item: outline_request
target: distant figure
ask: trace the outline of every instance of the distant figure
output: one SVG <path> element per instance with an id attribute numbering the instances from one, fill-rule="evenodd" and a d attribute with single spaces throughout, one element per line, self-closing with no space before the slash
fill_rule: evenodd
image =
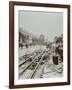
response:
<path id="1" fill-rule="evenodd" d="M 23 47 L 23 44 L 21 43 L 19 43 L 19 48 L 20 46 L 22 50 Z"/>
<path id="2" fill-rule="evenodd" d="M 63 50 L 60 49 L 59 52 L 61 62 L 63 62 Z"/>
<path id="3" fill-rule="evenodd" d="M 55 52 L 59 54 L 61 62 L 63 62 L 63 50 L 61 49 L 58 48 L 60 47 L 56 47 L 56 48 Z"/>
<path id="4" fill-rule="evenodd" d="M 28 44 L 26 44 L 26 48 L 28 48 Z"/>
<path id="5" fill-rule="evenodd" d="M 58 51 L 59 53 L 59 48 L 57 46 L 53 55 L 53 63 L 56 65 L 58 65 L 59 54 Z"/>
<path id="6" fill-rule="evenodd" d="M 58 65 L 58 56 L 53 56 L 53 63 L 56 65 Z"/>
<path id="7" fill-rule="evenodd" d="M 56 47 L 55 52 L 57 54 L 59 54 L 59 47 Z"/>

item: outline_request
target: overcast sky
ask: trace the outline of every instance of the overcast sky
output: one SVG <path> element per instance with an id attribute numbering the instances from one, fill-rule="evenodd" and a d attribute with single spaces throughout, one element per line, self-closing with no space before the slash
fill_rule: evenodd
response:
<path id="1" fill-rule="evenodd" d="M 28 31 L 38 37 L 39 37 L 40 34 L 42 34 L 46 36 L 44 37 L 50 41 L 54 41 L 53 40 L 55 36 L 60 36 L 63 32 L 63 13 L 59 12 L 40 12 L 36 11 L 38 12 L 30 11 L 26 11 L 20 10 L 19 13 L 19 28 L 22 28 Z"/>

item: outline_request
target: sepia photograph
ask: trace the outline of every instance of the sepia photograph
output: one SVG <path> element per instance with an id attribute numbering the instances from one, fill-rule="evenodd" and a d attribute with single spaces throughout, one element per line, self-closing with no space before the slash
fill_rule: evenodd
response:
<path id="1" fill-rule="evenodd" d="M 63 77 L 63 13 L 61 12 L 48 12 L 40 11 L 42 12 L 35 11 L 37 12 L 32 11 L 28 11 L 20 10 L 18 12 L 19 23 L 18 21 L 19 28 L 18 26 L 19 32 L 19 52 L 18 50 L 19 58 L 19 79 L 26 79 L 43 78 L 51 78 L 55 77 L 55 78 L 59 77 Z"/>
<path id="2" fill-rule="evenodd" d="M 10 50 L 9 55 L 10 53 L 9 70 L 9 87 L 12 88 L 19 88 L 36 87 L 51 86 L 66 85 L 70 85 L 70 7 L 69 5 L 53 4 L 39 3 L 21 2 L 10 2 L 9 5 L 9 30 L 10 28 L 9 36 L 10 40 L 9 44 Z"/>

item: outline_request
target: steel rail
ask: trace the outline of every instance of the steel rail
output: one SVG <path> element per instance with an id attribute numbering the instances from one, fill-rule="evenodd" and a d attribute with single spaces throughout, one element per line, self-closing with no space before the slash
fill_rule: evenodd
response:
<path id="1" fill-rule="evenodd" d="M 23 65 L 23 64 L 27 62 L 30 57 L 27 58 L 27 59 L 19 64 L 19 67 Z M 36 51 L 32 52 L 32 53 L 36 53 L 34 52 Z M 32 59 L 36 57 L 34 55 L 34 57 Z"/>
<path id="2" fill-rule="evenodd" d="M 30 78 L 33 78 L 36 71 L 39 65 L 43 59 L 43 57 L 42 57 L 36 66 L 34 70 L 30 76 Z M 43 56 L 43 55 L 42 54 L 42 56 Z"/>
<path id="3" fill-rule="evenodd" d="M 19 75 L 22 75 L 25 71 L 25 69 L 26 71 L 29 67 L 35 60 L 36 59 L 40 56 L 43 52 L 41 53 L 34 58 L 35 59 L 31 61 L 33 62 L 29 63 L 29 65 L 27 65 L 24 69 Z"/>
<path id="4" fill-rule="evenodd" d="M 36 66 L 34 70 L 30 76 L 30 78 L 33 78 L 34 75 L 42 59 L 40 59 L 40 60 Z"/>

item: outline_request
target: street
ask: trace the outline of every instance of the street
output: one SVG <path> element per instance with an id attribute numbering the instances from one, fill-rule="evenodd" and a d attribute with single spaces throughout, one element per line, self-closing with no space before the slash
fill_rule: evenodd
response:
<path id="1" fill-rule="evenodd" d="M 52 52 L 51 51 L 49 48 L 47 50 L 46 46 L 36 45 L 34 46 L 29 46 L 27 49 L 23 47 L 22 50 L 20 47 L 19 50 L 19 79 L 27 79 L 34 78 L 32 79 L 37 78 L 52 78 L 57 77 L 55 78 L 59 77 L 62 77 L 63 75 L 63 63 L 61 62 L 57 65 L 53 64 Z"/>

